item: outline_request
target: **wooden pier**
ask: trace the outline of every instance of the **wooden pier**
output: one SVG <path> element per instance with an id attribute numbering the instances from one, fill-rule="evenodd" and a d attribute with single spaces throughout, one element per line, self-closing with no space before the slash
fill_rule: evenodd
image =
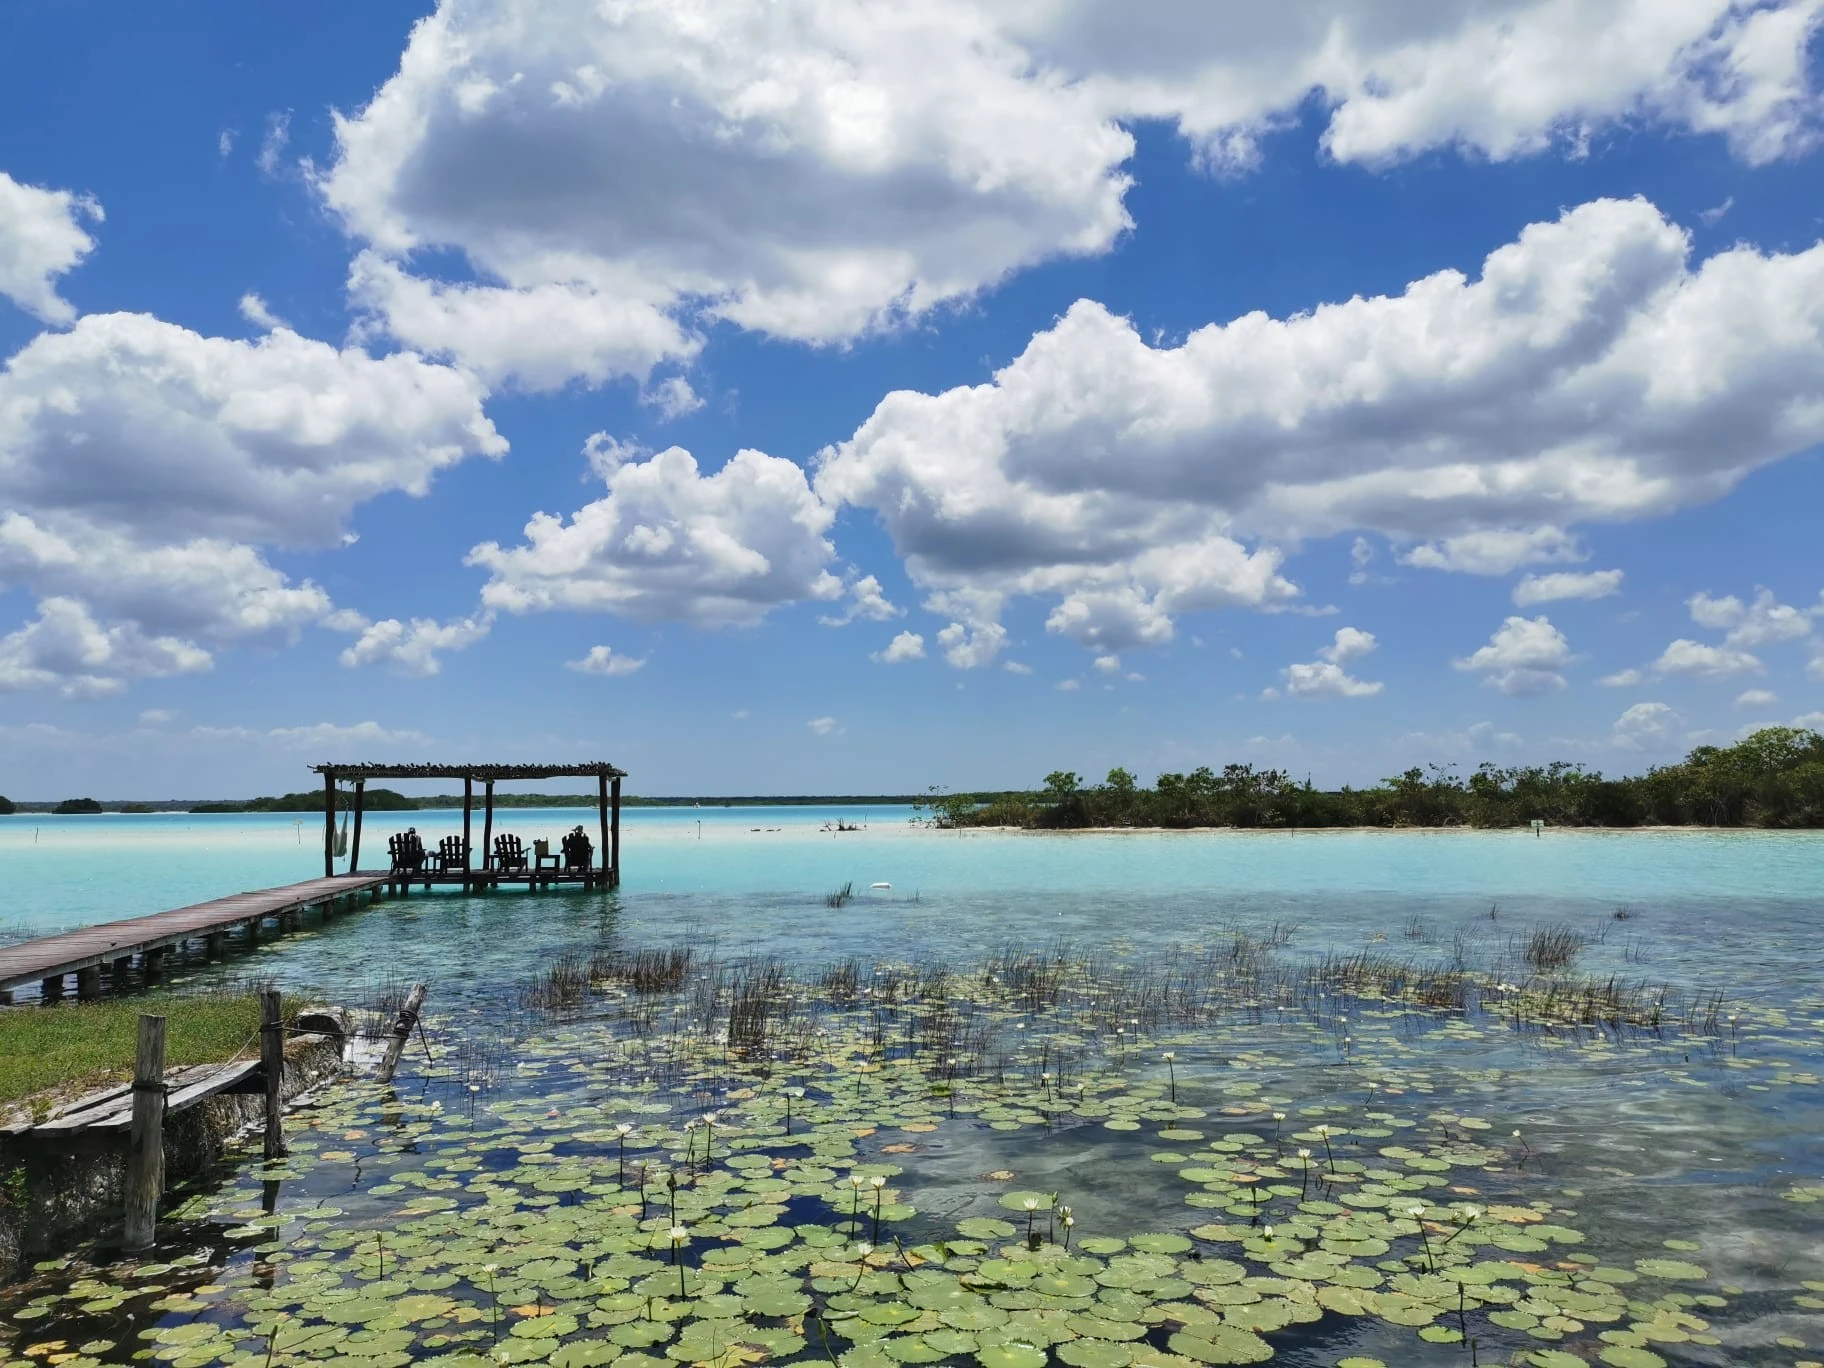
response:
<path id="1" fill-rule="evenodd" d="M 411 884 L 458 886 L 467 891 L 485 891 L 505 883 L 522 882 L 531 888 L 571 885 L 613 888 L 620 884 L 620 818 L 624 770 L 603 761 L 568 765 L 415 763 L 409 764 L 335 763 L 312 765 L 324 784 L 324 874 L 333 877 L 338 853 L 337 813 L 352 814 L 352 835 L 347 854 L 351 873 L 360 867 L 366 783 L 370 780 L 460 779 L 464 782 L 461 838 L 450 837 L 437 852 L 422 850 L 423 862 L 403 868 L 395 855 L 390 877 L 399 892 Z M 580 863 L 543 853 L 509 855 L 500 845 L 516 838 L 494 834 L 496 783 L 554 778 L 590 778 L 596 781 L 599 848 L 584 840 Z M 476 784 L 482 785 L 482 830 L 478 853 L 472 840 Z M 350 807 L 344 810 L 338 786 L 346 780 L 352 787 Z"/>
<path id="2" fill-rule="evenodd" d="M 59 1000 L 72 973 L 80 997 L 94 997 L 102 991 L 104 967 L 113 987 L 123 986 L 136 958 L 146 978 L 155 978 L 166 954 L 200 940 L 212 957 L 221 954 L 231 930 L 243 929 L 247 943 L 259 940 L 263 923 L 274 918 L 289 926 L 306 907 L 329 907 L 363 893 L 403 895 L 410 887 L 453 887 L 480 893 L 517 882 L 532 890 L 562 887 L 613 888 L 620 883 L 620 819 L 622 770 L 603 761 L 569 765 L 405 764 L 327 764 L 312 766 L 324 782 L 324 877 L 276 888 L 246 892 L 158 914 L 97 925 L 0 948 L 0 1004 L 10 1003 L 12 989 L 39 984 L 43 1002 Z M 461 835 L 444 838 L 435 854 L 414 843 L 415 858 L 403 860 L 398 845 L 387 870 L 360 870 L 365 788 L 368 779 L 437 779 L 462 778 L 464 791 Z M 496 783 L 581 776 L 596 780 L 598 847 L 578 828 L 558 843 L 563 853 L 555 856 L 540 839 L 528 853 L 515 835 L 494 835 Z M 347 853 L 349 872 L 337 875 L 339 783 L 352 783 L 352 838 Z M 480 859 L 471 841 L 477 782 L 482 786 Z"/>
<path id="3" fill-rule="evenodd" d="M 61 996 L 65 976 L 76 974 L 79 995 L 92 997 L 100 991 L 104 966 L 118 985 L 137 956 L 148 974 L 156 973 L 163 955 L 198 940 L 219 953 L 229 932 L 241 927 L 250 940 L 258 940 L 263 922 L 275 918 L 286 921 L 307 908 L 328 905 L 366 892 L 376 893 L 396 877 L 385 873 L 365 873 L 310 880 L 278 888 L 245 892 L 162 913 L 97 925 L 0 948 L 0 995 L 22 985 L 39 984 L 46 999 Z"/>

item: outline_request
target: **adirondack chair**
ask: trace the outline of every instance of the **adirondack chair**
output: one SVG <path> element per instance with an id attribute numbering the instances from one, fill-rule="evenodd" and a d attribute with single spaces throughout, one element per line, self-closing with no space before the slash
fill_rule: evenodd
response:
<path id="1" fill-rule="evenodd" d="M 425 852 L 415 827 L 389 837 L 388 846 L 392 873 L 417 873 L 422 871 L 425 861 Z"/>
<path id="2" fill-rule="evenodd" d="M 465 844 L 460 836 L 444 836 L 440 841 L 436 858 L 437 868 L 440 873 L 458 872 L 466 868 Z"/>
<path id="3" fill-rule="evenodd" d="M 567 872 L 586 872 L 593 867 L 593 846 L 580 825 L 564 837 L 562 842 L 563 866 Z"/>
<path id="4" fill-rule="evenodd" d="M 517 871 L 524 872 L 527 868 L 527 856 L 521 838 L 511 834 L 503 834 L 495 837 L 495 867 L 502 872 Z"/>

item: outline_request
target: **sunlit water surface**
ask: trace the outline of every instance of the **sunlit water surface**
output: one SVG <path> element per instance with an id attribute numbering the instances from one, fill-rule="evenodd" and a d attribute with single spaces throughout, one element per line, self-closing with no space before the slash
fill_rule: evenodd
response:
<path id="1" fill-rule="evenodd" d="M 756 1153 L 795 1155 L 759 1144 L 784 1076 L 744 1101 L 738 1069 L 718 1073 L 714 1039 L 687 1040 L 687 1009 L 631 1044 L 621 998 L 596 995 L 558 1014 L 530 1009 L 524 989 L 562 956 L 688 944 L 703 965 L 773 956 L 806 982 L 850 955 L 863 966 L 942 961 L 963 972 L 997 953 L 1058 950 L 1107 968 L 1225 953 L 1237 933 L 1274 942 L 1273 963 L 1288 967 L 1357 952 L 1523 973 L 1519 950 L 1534 927 L 1566 923 L 1584 939 L 1574 972 L 1673 988 L 1676 1004 L 1722 994 L 1723 1006 L 1685 1029 L 1550 1031 L 1514 1026 L 1478 999 L 1467 1014 L 1413 1011 L 1331 995 L 1284 1010 L 1218 1010 L 1084 1043 L 1082 1023 L 997 1007 L 995 1054 L 1012 1062 L 994 1078 L 988 1112 L 910 1101 L 870 1074 L 844 1092 L 869 1013 L 830 1026 L 824 1062 L 792 1074 L 840 1136 L 801 1164 L 890 1166 L 905 1244 L 956 1236 L 956 1222 L 1006 1215 L 998 1196 L 1011 1189 L 1061 1194 L 1087 1238 L 1177 1233 L 1233 1221 L 1188 1178 L 1280 1129 L 1308 1148 L 1318 1119 L 1338 1128 L 1336 1161 L 1375 1169 L 1386 1147 L 1482 1146 L 1420 1201 L 1508 1205 L 1582 1236 L 1581 1244 L 1490 1257 L 1626 1277 L 1627 1315 L 1529 1331 L 1488 1321 L 1494 1302 L 1467 1316 L 1482 1364 L 1553 1352 L 1623 1364 L 1824 1362 L 1824 1005 L 1819 983 L 1822 840 L 1811 834 L 1743 833 L 940 833 L 913 827 L 903 809 L 633 809 L 624 816 L 624 885 L 613 893 L 416 894 L 332 919 L 219 964 L 182 964 L 174 977 L 190 987 L 257 972 L 300 994 L 374 1003 L 412 980 L 430 985 L 430 1054 L 413 1049 L 393 1100 L 353 1087 L 292 1119 L 299 1157 L 262 1193 L 258 1162 L 241 1163 L 196 1193 L 165 1254 L 200 1260 L 196 1268 L 108 1264 L 94 1277 L 117 1292 L 68 1299 L 73 1271 L 54 1268 L 12 1297 L 26 1334 L 0 1342 L 0 1356 L 59 1338 L 80 1358 L 119 1363 L 145 1348 L 189 1368 L 265 1351 L 220 1329 L 321 1314 L 324 1293 L 260 1292 L 289 1257 L 322 1279 L 492 1308 L 476 1253 L 456 1276 L 426 1254 L 416 1277 L 349 1263 L 360 1240 L 422 1216 L 427 1181 L 486 1170 L 530 1213 L 587 1199 L 589 1189 L 537 1187 L 544 1163 L 581 1164 L 616 1205 L 619 1119 L 651 1127 L 721 1107 L 743 1116 Z M 0 928 L 45 932 L 321 874 L 322 826 L 306 818 L 170 816 L 0 821 Z M 1422 1341 L 1410 1326 L 1331 1313 L 1262 1334 L 1281 1363 L 1331 1365 L 1353 1354 L 1392 1363 L 1467 1363 L 1462 1345 Z M 376 1365 L 498 1349 L 457 1314 L 298 1351 Z M 694 1361 L 688 1338 L 561 1354 L 561 1343 L 602 1340 L 616 1323 L 602 1310 L 555 1341 L 507 1333 L 510 1361 Z M 1150 1090 L 1136 1129 L 1050 1103 L 1052 1050 L 1094 1088 Z M 1192 1364 L 1164 1326 L 1124 1350 L 1038 1349 L 1081 1368 Z M 998 1368 L 1034 1366 L 942 1340 L 900 1359 L 837 1334 L 844 1368 L 952 1358 Z M 496 829 L 554 838 L 593 812 L 511 812 Z M 1267 1276 L 1274 1251 L 1205 1241 L 1196 1250 Z M 832 1222 L 828 1203 L 794 1195 L 782 1223 Z M 460 814 L 414 813 L 427 842 L 459 827 Z M 551 1274 L 550 1298 L 581 1305 L 576 1272 Z M 382 813 L 363 838 L 374 852 L 400 821 Z M 278 1226 L 239 1224 L 265 1200 Z M 451 1186 L 460 1205 L 503 1191 Z M 676 1147 L 649 1130 L 645 1162 Z M 663 1088 L 636 1092 L 644 1059 Z M 801 1356 L 828 1361 L 814 1334 Z M 1300 1206 L 1281 1191 L 1282 1224 Z"/>

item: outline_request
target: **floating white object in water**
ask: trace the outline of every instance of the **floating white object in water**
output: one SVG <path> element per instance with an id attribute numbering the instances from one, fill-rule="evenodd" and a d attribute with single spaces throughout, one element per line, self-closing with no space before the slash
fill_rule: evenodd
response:
<path id="1" fill-rule="evenodd" d="M 875 890 L 890 890 L 892 886 L 890 882 L 881 881 L 871 884 L 871 888 Z"/>

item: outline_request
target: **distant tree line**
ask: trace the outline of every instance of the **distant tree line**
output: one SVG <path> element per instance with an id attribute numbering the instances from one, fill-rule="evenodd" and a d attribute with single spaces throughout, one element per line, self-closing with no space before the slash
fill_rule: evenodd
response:
<path id="1" fill-rule="evenodd" d="M 324 808 L 324 792 L 318 790 L 239 801 L 206 802 L 193 804 L 189 810 L 195 813 L 322 812 Z M 364 791 L 363 808 L 367 811 L 414 811 L 421 805 L 416 801 L 390 789 L 377 788 Z M 352 790 L 337 790 L 337 810 L 351 811 L 354 805 Z"/>
<path id="2" fill-rule="evenodd" d="M 1046 829 L 1117 827 L 1229 827 L 1271 829 L 1331 827 L 1513 827 L 1539 820 L 1555 826 L 1627 827 L 1645 825 L 1805 828 L 1824 827 L 1824 737 L 1814 730 L 1763 728 L 1732 747 L 1700 746 L 1679 763 L 1651 769 L 1643 775 L 1611 778 L 1568 762 L 1505 768 L 1487 762 L 1465 777 L 1451 767 L 1411 768 L 1372 787 L 1325 790 L 1294 781 L 1285 771 L 1238 764 L 1159 775 L 1150 789 L 1123 768 L 1112 769 L 1101 784 L 1087 784 L 1074 771 L 1053 771 L 1039 790 L 990 794 L 954 794 L 933 790 L 918 801 L 923 819 L 940 826 L 1009 826 Z"/>

